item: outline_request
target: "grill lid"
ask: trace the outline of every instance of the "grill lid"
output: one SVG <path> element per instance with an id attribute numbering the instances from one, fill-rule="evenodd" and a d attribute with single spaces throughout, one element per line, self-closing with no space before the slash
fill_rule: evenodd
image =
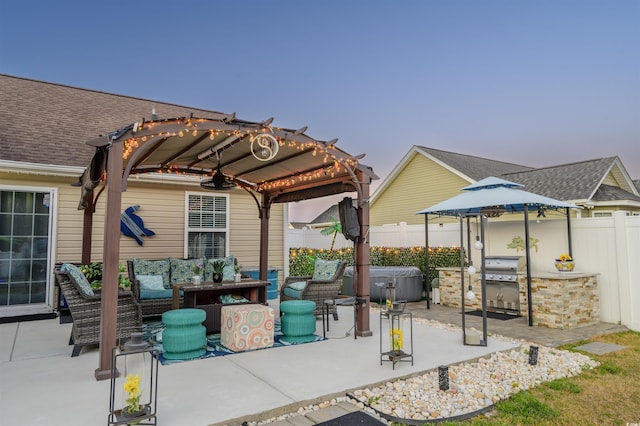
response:
<path id="1" fill-rule="evenodd" d="M 485 259 L 485 276 L 486 280 L 499 281 L 505 281 L 512 282 L 517 281 L 517 273 L 524 270 L 525 260 L 523 256 L 487 256 Z"/>

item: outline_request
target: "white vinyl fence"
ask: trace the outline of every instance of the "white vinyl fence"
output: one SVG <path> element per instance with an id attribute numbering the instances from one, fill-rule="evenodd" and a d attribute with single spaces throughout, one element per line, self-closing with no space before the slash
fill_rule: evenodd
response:
<path id="1" fill-rule="evenodd" d="M 572 253 L 576 263 L 576 271 L 599 273 L 600 321 L 621 324 L 640 332 L 640 216 L 627 216 L 622 212 L 616 212 L 613 218 L 583 218 L 571 220 Z M 531 270 L 533 274 L 554 270 L 554 261 L 560 254 L 568 251 L 566 219 L 543 220 L 539 222 L 530 218 L 529 233 L 534 245 L 531 249 Z M 486 256 L 505 255 L 525 255 L 524 251 L 512 247 L 514 239 L 524 239 L 524 223 L 520 221 L 493 221 L 489 219 L 485 232 Z M 402 224 L 371 227 L 368 237 L 371 246 L 404 247 L 425 245 L 424 225 L 411 225 Z M 331 246 L 332 236 L 321 235 L 319 229 L 287 230 L 286 253 L 293 247 L 323 248 L 327 249 Z M 458 224 L 429 224 L 429 247 L 452 247 L 460 245 L 460 229 Z M 338 234 L 333 248 L 344 248 L 353 247 L 353 243 Z M 480 264 L 480 254 L 476 249 L 470 249 L 474 264 Z M 471 224 L 471 239 L 475 240 L 475 223 Z M 466 240 L 466 227 L 464 233 Z"/>

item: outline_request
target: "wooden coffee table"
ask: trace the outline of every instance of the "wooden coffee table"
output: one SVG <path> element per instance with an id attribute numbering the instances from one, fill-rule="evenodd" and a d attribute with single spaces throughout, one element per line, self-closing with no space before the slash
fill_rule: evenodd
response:
<path id="1" fill-rule="evenodd" d="M 220 283 L 206 282 L 196 285 L 192 283 L 181 283 L 173 285 L 173 290 L 172 309 L 179 309 L 180 291 L 183 291 L 183 308 L 195 308 L 204 310 L 207 314 L 206 319 L 204 324 L 208 333 L 220 332 L 221 307 L 225 305 L 219 301 L 219 297 L 225 295 L 234 295 L 241 296 L 250 301 L 244 303 L 254 303 L 267 304 L 267 289 L 270 284 L 270 281 L 265 281 L 250 279 L 244 279 L 239 282 L 232 281 L 224 281 Z"/>

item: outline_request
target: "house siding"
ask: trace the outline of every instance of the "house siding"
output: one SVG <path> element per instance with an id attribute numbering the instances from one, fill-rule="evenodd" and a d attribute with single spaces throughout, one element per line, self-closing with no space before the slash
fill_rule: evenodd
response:
<path id="1" fill-rule="evenodd" d="M 458 194 L 461 188 L 470 184 L 468 182 L 437 163 L 421 155 L 416 154 L 411 158 L 389 186 L 382 193 L 378 195 L 371 205 L 370 221 L 372 226 L 380 226 L 386 224 L 404 222 L 408 224 L 424 224 L 424 216 L 415 213 Z M 431 192 L 424 191 L 426 186 L 437 189 Z M 441 218 L 440 222 L 451 222 L 452 218 Z"/>
<path id="2" fill-rule="evenodd" d="M 126 191 L 122 193 L 122 210 L 133 205 L 141 205 L 137 213 L 144 221 L 145 227 L 155 232 L 155 236 L 143 238 L 143 245 L 139 246 L 135 240 L 122 236 L 120 240 L 120 256 L 121 262 L 134 257 L 150 259 L 164 258 L 170 256 L 182 258 L 184 254 L 185 192 L 203 192 L 197 184 L 179 184 L 142 182 L 132 178 Z M 27 186 L 57 188 L 58 194 L 55 230 L 56 234 L 54 262 L 79 262 L 82 255 L 82 232 L 84 211 L 77 209 L 80 197 L 80 189 L 69 185 L 78 178 L 0 172 L 0 184 L 14 187 Z M 253 198 L 243 190 L 230 191 L 229 254 L 237 257 L 241 265 L 258 267 L 260 255 L 259 251 L 260 223 L 257 206 Z M 283 271 L 284 265 L 284 204 L 275 204 L 271 206 L 269 241 L 269 266 Z M 98 199 L 93 217 L 92 252 L 91 261 L 101 261 L 103 252 L 105 205 L 109 201 L 105 190 Z"/>

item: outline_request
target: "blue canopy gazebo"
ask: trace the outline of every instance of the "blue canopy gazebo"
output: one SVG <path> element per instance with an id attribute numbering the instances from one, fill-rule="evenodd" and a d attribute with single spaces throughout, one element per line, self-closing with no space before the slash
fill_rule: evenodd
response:
<path id="1" fill-rule="evenodd" d="M 485 278 L 484 219 L 488 217 L 494 217 L 506 213 L 523 213 L 525 225 L 525 247 L 527 280 L 528 318 L 529 326 L 533 326 L 532 317 L 530 259 L 528 213 L 530 209 L 536 209 L 539 215 L 544 215 L 545 211 L 551 209 L 564 209 L 567 220 L 568 252 L 572 256 L 570 217 L 569 208 L 578 208 L 576 205 L 522 190 L 523 185 L 494 177 L 489 177 L 461 189 L 463 193 L 418 212 L 425 215 L 425 246 L 429 247 L 428 230 L 428 215 L 449 216 L 460 218 L 460 245 L 464 248 L 464 242 L 462 225 L 464 218 L 477 217 L 481 218 L 480 240 L 482 244 L 481 255 L 482 270 L 481 275 L 482 297 L 483 336 L 482 345 L 486 346 L 487 337 L 486 324 Z M 462 322 L 464 331 L 464 253 L 461 249 Z M 429 267 L 429 254 L 427 248 L 426 261 L 426 270 L 428 275 Z M 430 280 L 427 278 L 427 286 L 430 287 Z M 429 300 L 427 296 L 427 308 L 429 308 Z"/>

